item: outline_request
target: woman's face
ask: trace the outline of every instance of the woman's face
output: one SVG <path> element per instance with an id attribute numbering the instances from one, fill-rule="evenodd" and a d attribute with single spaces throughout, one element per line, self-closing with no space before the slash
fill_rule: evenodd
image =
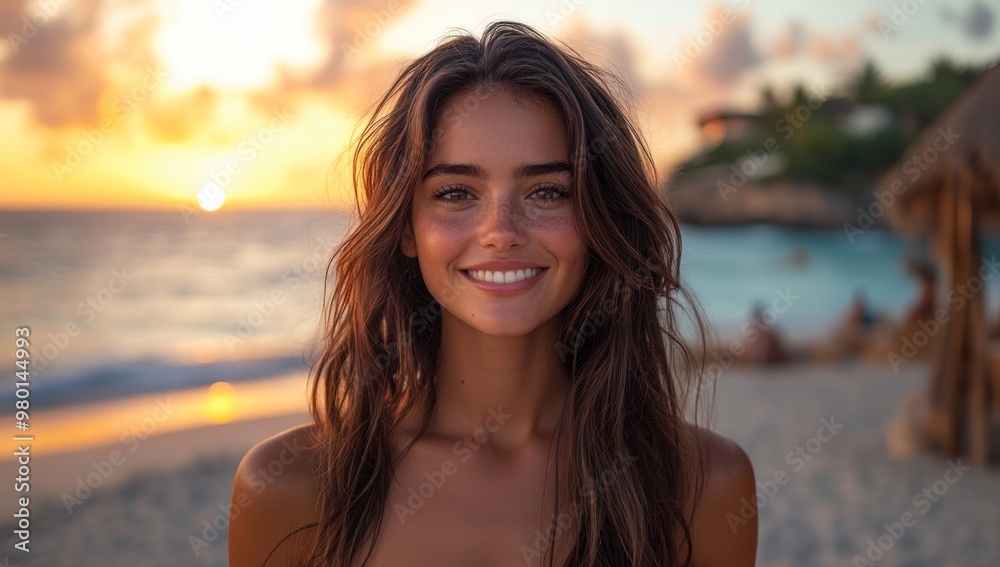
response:
<path id="1" fill-rule="evenodd" d="M 442 306 L 442 318 L 452 317 L 467 326 L 491 335 L 514 336 L 527 334 L 558 314 L 575 296 L 583 278 L 587 252 L 576 230 L 570 169 L 565 128 L 555 106 L 536 98 L 517 102 L 507 90 L 495 90 L 488 94 L 481 90 L 459 95 L 446 105 L 436 126 L 443 131 L 426 159 L 413 196 L 410 225 L 405 231 L 400 247 L 408 257 L 417 257 L 426 288 Z"/>

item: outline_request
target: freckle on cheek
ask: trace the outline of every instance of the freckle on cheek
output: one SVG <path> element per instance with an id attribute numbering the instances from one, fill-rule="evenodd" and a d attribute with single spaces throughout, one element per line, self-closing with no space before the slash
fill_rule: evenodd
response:
<path id="1" fill-rule="evenodd" d="M 541 226 L 545 228 L 550 232 L 561 236 L 572 237 L 576 237 L 576 224 L 572 217 L 563 216 L 560 216 L 549 219 L 545 219 L 545 222 Z"/>
<path id="2" fill-rule="evenodd" d="M 435 220 L 427 225 L 426 232 L 431 239 L 448 239 L 449 242 L 454 242 L 454 239 L 463 235 L 469 230 L 466 223 L 456 219 L 442 219 Z"/>

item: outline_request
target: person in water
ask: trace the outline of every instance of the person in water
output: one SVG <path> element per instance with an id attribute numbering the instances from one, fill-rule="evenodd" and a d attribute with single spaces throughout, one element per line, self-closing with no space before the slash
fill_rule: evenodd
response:
<path id="1" fill-rule="evenodd" d="M 735 442 L 698 425 L 705 358 L 691 342 L 706 339 L 703 317 L 680 278 L 681 235 L 678 223 L 659 191 L 649 149 L 615 91 L 624 92 L 623 81 L 524 24 L 502 21 L 489 24 L 479 39 L 460 32 L 408 64 L 376 104 L 354 150 L 358 219 L 334 254 L 335 286 L 324 311 L 322 351 L 311 369 L 310 422 L 260 441 L 245 455 L 235 475 L 228 538 L 230 567 L 291 566 L 424 566 L 515 565 L 751 567 L 755 562 L 758 527 L 753 466 Z M 696 325 L 691 337 L 680 336 L 685 305 Z"/>

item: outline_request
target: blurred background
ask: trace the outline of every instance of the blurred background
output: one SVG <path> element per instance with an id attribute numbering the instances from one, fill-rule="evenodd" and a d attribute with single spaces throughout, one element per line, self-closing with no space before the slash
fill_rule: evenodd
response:
<path id="1" fill-rule="evenodd" d="M 0 292 L 0 364 L 12 378 L 0 392 L 0 418 L 11 435 L 1 459 L 4 565 L 225 565 L 232 474 L 251 444 L 306 420 L 305 386 L 319 320 L 326 264 L 354 214 L 348 151 L 363 114 L 408 59 L 428 50 L 454 28 L 479 32 L 493 19 L 522 20 L 612 70 L 630 85 L 632 109 L 657 162 L 660 188 L 683 225 L 683 275 L 717 332 L 707 382 L 716 392 L 715 428 L 737 440 L 751 456 L 759 483 L 760 565 L 1000 565 L 1000 480 L 995 426 L 1000 392 L 993 365 L 998 323 L 998 195 L 1000 0 L 845 0 L 834 4 L 760 0 L 629 3 L 588 0 L 486 2 L 183 0 L 3 0 L 0 11 Z M 30 444 L 30 493 L 21 490 L 15 451 Z M 734 531 L 746 520 L 733 510 Z"/>

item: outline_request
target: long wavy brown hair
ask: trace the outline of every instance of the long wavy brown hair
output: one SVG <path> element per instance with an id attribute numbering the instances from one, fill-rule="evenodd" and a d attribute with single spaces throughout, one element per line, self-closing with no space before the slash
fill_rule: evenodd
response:
<path id="1" fill-rule="evenodd" d="M 691 534 L 687 507 L 698 498 L 704 467 L 694 429 L 687 423 L 697 419 L 708 333 L 696 299 L 680 282 L 681 231 L 659 187 L 652 157 L 624 102 L 628 89 L 618 77 L 524 24 L 502 21 L 489 24 L 479 40 L 462 31 L 408 64 L 373 107 L 352 155 L 357 220 L 330 260 L 335 286 L 325 305 L 319 355 L 311 370 L 311 412 L 323 465 L 318 473 L 322 499 L 320 521 L 298 529 L 315 528 L 309 565 L 366 565 L 376 547 L 395 467 L 389 434 L 416 410 L 422 418 L 418 438 L 427 431 L 436 403 L 433 378 L 440 345 L 440 306 L 421 279 L 417 260 L 404 255 L 399 246 L 425 159 L 439 139 L 443 108 L 457 95 L 481 88 L 506 87 L 552 103 L 560 111 L 567 129 L 577 230 L 589 252 L 583 286 L 561 314 L 559 352 L 570 381 L 554 440 L 565 439 L 569 461 L 554 464 L 569 471 L 569 493 L 577 504 L 569 566 L 653 566 L 690 564 Z M 554 546 L 548 546 L 547 565 L 554 564 Z M 555 483 L 557 521 L 560 487 Z M 632 466 L 618 466 L 627 456 Z"/>

